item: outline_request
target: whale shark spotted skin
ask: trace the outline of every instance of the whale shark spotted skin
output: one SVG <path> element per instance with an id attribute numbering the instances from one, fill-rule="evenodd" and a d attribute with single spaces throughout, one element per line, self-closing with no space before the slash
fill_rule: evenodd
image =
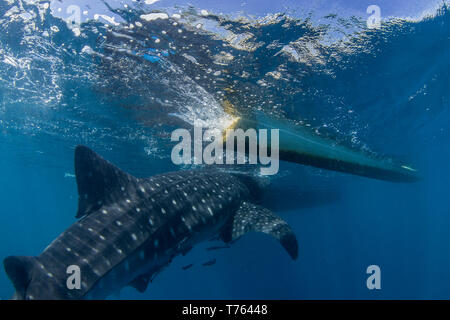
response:
<path id="1" fill-rule="evenodd" d="M 146 290 L 148 283 L 177 255 L 184 254 L 197 243 L 214 238 L 220 238 L 226 243 L 232 243 L 248 232 L 254 231 L 269 234 L 277 239 L 293 259 L 297 259 L 298 251 L 297 240 L 288 224 L 268 210 L 255 203 L 260 186 L 254 178 L 211 170 L 180 171 L 158 175 L 145 179 L 136 178 L 126 173 L 102 158 L 87 147 L 78 146 L 75 151 L 75 171 L 79 195 L 78 220 L 58 237 L 38 257 L 7 257 L 4 261 L 5 269 L 15 288 L 14 299 L 104 299 L 129 284 L 141 292 Z M 68 266 L 79 266 L 80 288 L 68 289 Z"/>

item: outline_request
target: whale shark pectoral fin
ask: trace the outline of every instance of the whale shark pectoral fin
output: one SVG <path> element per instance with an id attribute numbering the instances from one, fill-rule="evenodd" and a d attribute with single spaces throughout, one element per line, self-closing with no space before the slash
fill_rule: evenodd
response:
<path id="1" fill-rule="evenodd" d="M 32 269 L 35 264 L 35 258 L 26 256 L 10 256 L 4 259 L 4 266 L 6 273 L 13 283 L 14 287 L 16 291 L 12 299 L 25 299 L 25 293 L 31 279 Z"/>
<path id="2" fill-rule="evenodd" d="M 236 241 L 245 234 L 249 232 L 262 232 L 270 235 L 277 239 L 294 261 L 298 256 L 298 244 L 295 235 L 287 223 L 269 210 L 260 206 L 244 201 L 233 217 L 231 222 L 227 225 L 222 233 L 222 240 L 227 243 Z"/>
<path id="3" fill-rule="evenodd" d="M 152 278 L 148 275 L 143 275 L 139 276 L 130 283 L 129 285 L 134 288 L 141 293 L 144 293 L 146 290 L 150 281 L 150 278 Z"/>
<path id="4" fill-rule="evenodd" d="M 76 217 L 78 218 L 89 214 L 99 209 L 111 197 L 121 195 L 126 188 L 135 178 L 112 164 L 101 157 L 96 153 L 90 149 L 84 146 L 77 146 L 75 150 L 75 172 L 79 196 L 78 211 Z"/>

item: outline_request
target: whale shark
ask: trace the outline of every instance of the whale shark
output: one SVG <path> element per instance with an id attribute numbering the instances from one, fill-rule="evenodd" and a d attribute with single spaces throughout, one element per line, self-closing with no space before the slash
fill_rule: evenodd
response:
<path id="1" fill-rule="evenodd" d="M 232 244 L 248 232 L 261 232 L 273 236 L 294 260 L 298 257 L 298 243 L 293 231 L 285 221 L 260 204 L 259 196 L 264 185 L 258 178 L 240 173 L 229 173 L 212 169 L 187 170 L 157 175 L 147 178 L 137 178 L 123 171 L 85 146 L 76 146 L 75 151 L 75 173 L 79 196 L 76 216 L 78 220 L 61 234 L 39 256 L 11 256 L 4 259 L 4 269 L 16 289 L 12 299 L 104 299 L 130 285 L 141 292 L 145 292 L 150 281 L 178 255 L 185 255 L 195 244 L 212 239 L 220 239 L 226 244 Z M 80 286 L 69 286 L 69 270 L 78 270 Z"/>

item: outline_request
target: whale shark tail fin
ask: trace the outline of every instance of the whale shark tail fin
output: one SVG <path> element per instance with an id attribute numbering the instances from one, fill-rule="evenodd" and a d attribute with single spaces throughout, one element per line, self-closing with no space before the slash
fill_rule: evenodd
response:
<path id="1" fill-rule="evenodd" d="M 99 209 L 113 199 L 117 199 L 123 192 L 136 178 L 130 175 L 104 159 L 96 153 L 87 147 L 79 145 L 75 150 L 75 172 L 79 196 L 78 211 L 76 215 L 77 218 L 87 215 Z"/>
<path id="2" fill-rule="evenodd" d="M 298 256 L 298 244 L 295 235 L 287 223 L 269 210 L 260 206 L 247 202 L 243 202 L 232 218 L 226 226 L 222 233 L 222 240 L 227 243 L 236 241 L 248 232 L 260 232 L 268 234 L 277 239 L 287 252 L 292 259 L 296 260 Z"/>

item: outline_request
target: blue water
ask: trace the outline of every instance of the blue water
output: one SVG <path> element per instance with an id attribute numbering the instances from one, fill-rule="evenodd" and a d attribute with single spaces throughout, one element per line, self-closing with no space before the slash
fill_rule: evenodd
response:
<path id="1" fill-rule="evenodd" d="M 182 20 L 159 20 L 147 23 L 138 18 L 148 7 L 111 12 L 122 24 L 115 26 L 91 20 L 71 30 L 63 20 L 32 4 L 22 3 L 22 7 L 3 1 L 0 7 L 0 257 L 11 255 L 38 255 L 54 238 L 75 221 L 77 194 L 73 165 L 73 149 L 78 144 L 85 144 L 125 170 L 139 177 L 180 169 L 170 162 L 170 131 L 198 118 L 210 125 L 224 116 L 220 101 L 228 100 L 242 113 L 260 110 L 290 119 L 355 148 L 408 161 L 420 170 L 422 181 L 412 184 L 395 184 L 283 163 L 279 175 L 271 180 L 276 188 L 290 186 L 299 192 L 299 197 L 283 197 L 283 192 L 273 197 L 282 205 L 276 212 L 291 225 L 300 244 L 299 259 L 293 262 L 276 241 L 265 235 L 253 234 L 244 237 L 229 249 L 214 252 L 205 250 L 210 244 L 201 244 L 185 257 L 179 257 L 158 276 L 143 295 L 129 287 L 121 291 L 121 299 L 383 299 L 450 299 L 450 211 L 448 203 L 450 121 L 450 13 L 446 5 L 417 20 L 386 18 L 380 29 L 367 30 L 364 19 L 331 10 L 318 19 L 280 13 L 268 17 L 260 23 L 220 15 L 220 10 L 204 17 L 194 8 L 164 8 L 170 14 L 181 9 Z M 368 290 L 366 269 L 370 264 L 381 267 L 381 290 Z M 12 295 L 13 288 L 3 269 L 0 273 L 0 298 L 5 299 Z M 216 257 L 217 264 L 202 268 L 201 263 Z M 180 267 L 194 262 L 192 269 L 184 271 Z M 124 21 L 136 25 L 126 30 Z M 309 191 L 308 200 L 300 195 Z"/>

